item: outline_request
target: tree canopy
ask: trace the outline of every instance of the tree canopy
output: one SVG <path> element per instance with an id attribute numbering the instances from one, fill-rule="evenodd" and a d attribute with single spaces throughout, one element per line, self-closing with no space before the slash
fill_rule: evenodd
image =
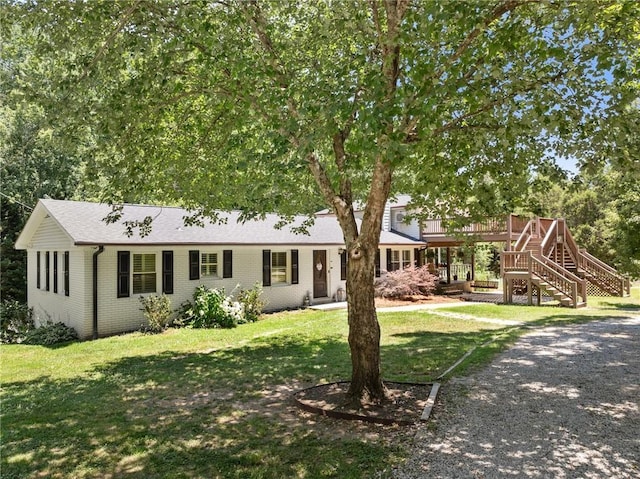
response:
<path id="1" fill-rule="evenodd" d="M 335 211 L 349 251 L 348 291 L 351 351 L 355 377 L 363 371 L 362 385 L 374 396 L 381 396 L 378 359 L 379 333 L 373 305 L 373 268 L 386 198 L 399 193 L 411 194 L 415 208 L 444 215 L 489 216 L 508 212 L 521 203 L 533 170 L 549 165 L 555 153 L 593 159 L 628 142 L 637 131 L 619 121 L 637 94 L 640 3 L 632 1 L 534 1 L 530 0 L 456 1 L 365 0 L 345 2 L 260 1 L 256 0 L 162 1 L 143 0 L 75 2 L 64 0 L 35 0 L 5 3 L 7 25 L 32 29 L 39 64 L 24 81 L 23 90 L 58 111 L 57 121 L 74 128 L 90 126 L 96 134 L 96 167 L 108 180 L 103 199 L 111 201 L 160 199 L 181 204 L 207 217 L 219 209 L 241 209 L 247 217 L 273 211 L 286 215 L 313 212 L 321 203 Z M 358 200 L 366 205 L 362 226 L 357 230 L 352 204 Z M 371 366 L 357 359 L 360 351 L 368 350 Z M 57 90 L 50 96 L 41 95 L 47 85 Z"/>

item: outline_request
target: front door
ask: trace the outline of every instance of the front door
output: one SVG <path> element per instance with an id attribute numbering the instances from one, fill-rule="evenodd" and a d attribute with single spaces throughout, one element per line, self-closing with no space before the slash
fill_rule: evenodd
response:
<path id="1" fill-rule="evenodd" d="M 313 293 L 314 298 L 327 297 L 327 278 L 326 255 L 326 250 L 313 250 Z"/>

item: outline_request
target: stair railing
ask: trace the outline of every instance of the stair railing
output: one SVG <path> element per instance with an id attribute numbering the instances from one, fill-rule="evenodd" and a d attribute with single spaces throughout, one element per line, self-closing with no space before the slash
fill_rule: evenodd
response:
<path id="1" fill-rule="evenodd" d="M 563 242 L 566 248 L 568 248 L 569 252 L 573 259 L 577 267 L 579 267 L 579 260 L 580 252 L 579 248 L 572 235 L 569 229 L 566 225 L 566 220 L 562 219 L 561 233 L 563 237 Z"/>
<path id="2" fill-rule="evenodd" d="M 523 229 L 514 246 L 512 251 L 518 251 L 522 252 L 527 245 L 533 234 L 533 224 L 534 224 L 533 220 L 529 220 L 526 225 Z"/>
<path id="3" fill-rule="evenodd" d="M 570 253 L 574 256 L 577 267 L 591 276 L 591 282 L 608 293 L 618 296 L 630 295 L 630 280 L 619 274 L 615 269 L 589 253 L 585 250 L 579 249 L 568 228 L 565 228 L 565 234 L 566 242 L 570 247 Z"/>
<path id="4" fill-rule="evenodd" d="M 538 228 L 539 237 L 544 238 L 547 234 L 549 229 L 552 225 L 555 220 L 550 218 L 538 218 L 539 227 Z"/>
<path id="5" fill-rule="evenodd" d="M 530 277 L 534 275 L 541 280 L 545 281 L 564 295 L 570 298 L 573 303 L 573 307 L 577 307 L 579 299 L 586 303 L 587 297 L 586 281 L 573 274 L 547 258 L 538 259 L 529 251 L 523 252 L 512 251 L 501 253 L 501 272 L 503 276 L 507 273 L 516 271 L 529 273 Z"/>
<path id="6" fill-rule="evenodd" d="M 619 296 L 630 295 L 630 280 L 620 274 L 613 268 L 587 252 L 586 250 L 579 250 L 579 267 L 594 278 L 594 283 L 609 293 Z"/>
<path id="7" fill-rule="evenodd" d="M 544 272 L 554 271 L 549 278 L 543 278 L 564 294 L 571 297 L 576 305 L 578 295 L 585 303 L 587 300 L 587 281 L 572 273 L 545 256 L 541 259 L 533 258 L 534 262 L 532 266 L 532 271 L 540 277 L 542 270 L 536 266 L 536 262 L 540 263 L 544 265 Z M 574 289 L 576 290 L 574 296 Z"/>
<path id="8" fill-rule="evenodd" d="M 541 244 L 541 252 L 543 257 L 549 257 L 550 254 L 553 247 L 557 245 L 558 239 L 558 221 L 556 218 L 550 225 L 547 229 L 547 232 Z"/>

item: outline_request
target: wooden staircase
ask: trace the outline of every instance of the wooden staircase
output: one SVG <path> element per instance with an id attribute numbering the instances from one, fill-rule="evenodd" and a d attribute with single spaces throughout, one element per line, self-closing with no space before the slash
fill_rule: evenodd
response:
<path id="1" fill-rule="evenodd" d="M 507 304 L 513 302 L 513 294 L 527 292 L 529 304 L 533 304 L 534 294 L 537 299 L 537 304 L 541 304 L 541 295 L 545 293 L 557 301 L 562 306 L 576 308 L 586 306 L 588 287 L 600 291 L 601 295 L 626 296 L 630 294 L 630 280 L 622 276 L 613 269 L 584 250 L 579 249 L 563 219 L 535 218 L 529 221 L 514 245 L 507 243 L 507 250 L 501 254 L 501 273 L 504 284 L 504 299 Z"/>

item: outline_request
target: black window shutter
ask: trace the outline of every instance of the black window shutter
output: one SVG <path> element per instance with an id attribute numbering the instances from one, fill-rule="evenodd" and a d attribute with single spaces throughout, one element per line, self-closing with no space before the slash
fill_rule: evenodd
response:
<path id="1" fill-rule="evenodd" d="M 174 282 L 173 278 L 174 274 L 174 256 L 173 251 L 167 251 L 162 251 L 162 290 L 163 294 L 173 294 L 174 290 Z"/>
<path id="2" fill-rule="evenodd" d="M 389 248 L 387 248 L 386 251 L 386 265 L 387 271 L 392 271 L 392 250 Z"/>
<path id="3" fill-rule="evenodd" d="M 375 265 L 375 276 L 380 278 L 381 274 L 381 256 L 379 248 L 376 252 Z"/>
<path id="4" fill-rule="evenodd" d="M 58 292 L 58 253 L 57 251 L 53 253 L 53 292 L 56 293 Z"/>
<path id="5" fill-rule="evenodd" d="M 343 250 L 343 251 L 340 252 L 340 262 L 341 280 L 346 280 L 347 278 L 347 252 Z"/>
<path id="6" fill-rule="evenodd" d="M 420 255 L 420 251 L 418 248 L 414 248 L 414 265 L 415 267 L 419 267 L 421 266 Z"/>
<path id="7" fill-rule="evenodd" d="M 200 263 L 199 258 L 200 254 L 198 250 L 189 250 L 189 280 L 196 280 L 200 279 Z"/>
<path id="8" fill-rule="evenodd" d="M 50 253 L 48 250 L 45 254 L 45 290 L 48 291 L 50 290 Z"/>
<path id="9" fill-rule="evenodd" d="M 263 286 L 271 286 L 271 250 L 263 250 Z"/>
<path id="10" fill-rule="evenodd" d="M 117 260 L 118 264 L 117 271 L 118 280 L 117 295 L 118 298 L 130 296 L 130 251 L 117 251 Z"/>
<path id="11" fill-rule="evenodd" d="M 69 253 L 67 250 L 64 254 L 64 292 L 65 296 L 69 296 L 70 294 L 70 289 L 69 291 L 70 286 L 69 275 L 70 268 L 69 259 Z"/>
<path id="12" fill-rule="evenodd" d="M 233 266 L 232 257 L 232 250 L 223 250 L 223 278 L 232 278 L 233 274 L 232 273 L 232 264 Z"/>
<path id="13" fill-rule="evenodd" d="M 41 255 L 40 251 L 37 251 L 36 256 L 37 274 L 36 281 L 36 285 L 37 289 L 41 289 Z"/>
<path id="14" fill-rule="evenodd" d="M 296 248 L 295 250 L 291 250 L 291 283 L 293 284 L 297 284 L 299 283 L 299 279 L 298 256 L 298 251 Z"/>

